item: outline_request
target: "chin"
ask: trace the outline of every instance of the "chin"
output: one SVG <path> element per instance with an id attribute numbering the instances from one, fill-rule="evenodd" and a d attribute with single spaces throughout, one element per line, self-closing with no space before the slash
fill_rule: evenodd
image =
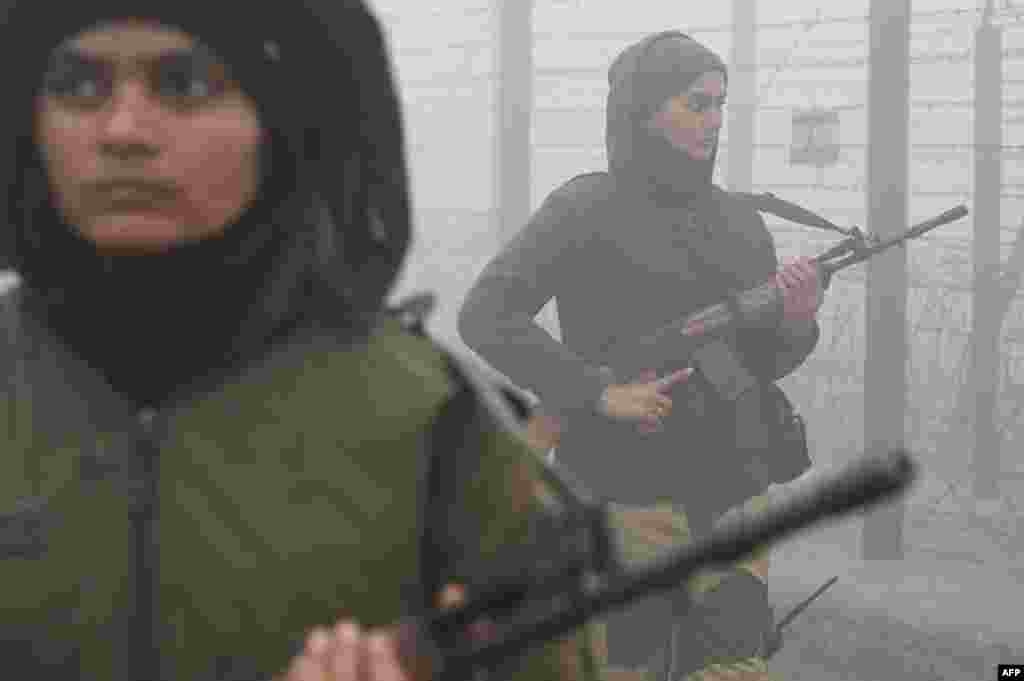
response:
<path id="1" fill-rule="evenodd" d="M 163 218 L 132 216 L 105 219 L 95 222 L 81 233 L 100 250 L 130 251 L 139 252 L 161 252 L 181 243 L 185 240 L 185 230 L 176 222 Z"/>
<path id="2" fill-rule="evenodd" d="M 714 148 L 708 149 L 702 147 L 695 149 L 687 149 L 688 156 L 697 161 L 705 161 L 710 160 L 714 152 Z"/>

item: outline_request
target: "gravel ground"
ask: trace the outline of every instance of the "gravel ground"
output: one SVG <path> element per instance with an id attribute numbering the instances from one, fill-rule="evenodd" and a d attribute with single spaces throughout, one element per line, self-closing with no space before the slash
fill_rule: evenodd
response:
<path id="1" fill-rule="evenodd" d="M 834 574 L 840 581 L 799 617 L 788 630 L 787 643 L 773 661 L 772 670 L 788 681 L 982 681 L 995 679 L 995 668 L 998 663 L 1024 662 L 1024 578 L 1017 560 L 990 552 L 973 561 L 936 556 L 909 546 L 904 560 L 867 562 L 858 559 L 848 547 L 856 547 L 859 524 L 846 524 L 812 534 L 778 547 L 769 582 L 777 608 L 782 614 Z M 960 537 L 951 531 L 945 544 L 956 544 Z"/>
<path id="2" fill-rule="evenodd" d="M 865 614 L 827 602 L 806 612 L 804 617 L 793 624 L 785 647 L 771 662 L 771 670 L 787 681 L 960 681 L 987 681 L 995 678 L 996 664 L 1020 659 L 1006 642 L 990 642 L 953 633 L 925 631 L 886 614 Z"/>

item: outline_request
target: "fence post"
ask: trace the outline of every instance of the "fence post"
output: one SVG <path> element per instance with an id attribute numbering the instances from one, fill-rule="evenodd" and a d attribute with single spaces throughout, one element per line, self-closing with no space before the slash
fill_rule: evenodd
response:
<path id="1" fill-rule="evenodd" d="M 868 91 L 867 210 L 869 230 L 883 237 L 895 234 L 906 228 L 908 217 L 909 135 L 909 60 L 911 0 L 870 0 L 869 78 Z M 895 248 L 870 260 L 867 265 L 865 320 L 864 401 L 865 446 L 870 451 L 877 452 L 904 445 L 907 407 L 907 262 L 905 249 Z M 862 532 L 862 557 L 867 560 L 899 559 L 903 556 L 904 501 L 898 500 L 865 514 Z"/>
<path id="2" fill-rule="evenodd" d="M 531 124 L 533 109 L 533 0 L 494 0 L 493 11 L 497 46 L 495 75 L 494 158 L 494 213 L 496 217 L 498 237 L 502 244 L 525 225 L 531 211 L 531 163 L 532 159 Z"/>
<path id="3" fill-rule="evenodd" d="M 730 190 L 748 192 L 752 190 L 758 79 L 757 68 L 758 58 L 756 20 L 756 0 L 732 0 L 732 40 L 730 59 L 729 115 L 727 147 L 727 185 Z"/>
<path id="4" fill-rule="evenodd" d="M 971 461 L 974 496 L 979 499 L 998 498 L 1001 463 L 1001 439 L 997 421 L 998 399 L 1000 384 L 1000 335 L 1002 323 L 997 303 L 1000 297 L 1001 169 L 1002 120 L 1002 36 L 1000 27 L 992 23 L 992 4 L 989 0 L 975 38 L 974 84 L 974 174 L 973 229 L 973 270 L 970 372 L 967 379 L 973 387 L 967 391 L 973 396 L 973 443 Z"/>

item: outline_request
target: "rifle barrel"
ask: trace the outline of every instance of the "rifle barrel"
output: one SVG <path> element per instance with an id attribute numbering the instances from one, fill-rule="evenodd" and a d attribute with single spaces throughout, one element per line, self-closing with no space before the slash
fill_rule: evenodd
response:
<path id="1" fill-rule="evenodd" d="M 911 239 L 917 238 L 930 231 L 965 217 L 968 213 L 966 206 L 961 205 L 946 211 L 939 215 L 919 223 L 911 227 L 902 234 L 891 237 L 873 245 L 853 251 L 849 256 L 837 261 L 819 261 L 819 265 L 827 276 L 853 265 L 864 261 L 894 246 Z"/>
<path id="2" fill-rule="evenodd" d="M 677 587 L 699 570 L 712 565 L 734 562 L 751 553 L 755 548 L 806 528 L 826 518 L 874 505 L 905 490 L 915 477 L 916 465 L 906 452 L 894 451 L 885 456 L 865 458 L 816 488 L 782 503 L 776 504 L 756 517 L 728 523 L 702 540 L 624 574 L 617 575 L 575 597 L 569 594 L 563 599 L 545 599 L 540 616 L 525 618 L 506 629 L 498 628 L 498 634 L 490 640 L 463 644 L 442 654 L 445 669 L 489 666 L 522 653 L 528 648 L 565 635 L 596 616 L 628 606 L 632 602 Z M 438 619 L 443 621 L 455 613 L 441 614 Z"/>
<path id="3" fill-rule="evenodd" d="M 960 205 L 941 214 L 911 227 L 904 233 L 885 240 L 869 248 L 869 252 L 878 252 L 898 243 L 919 237 L 926 233 L 946 224 L 963 218 L 968 212 L 966 206 Z"/>

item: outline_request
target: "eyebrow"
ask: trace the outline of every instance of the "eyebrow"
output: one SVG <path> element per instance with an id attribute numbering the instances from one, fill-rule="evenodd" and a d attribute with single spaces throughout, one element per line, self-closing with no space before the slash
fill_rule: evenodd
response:
<path id="1" fill-rule="evenodd" d="M 725 103 L 727 100 L 727 94 L 717 95 L 712 95 L 699 91 L 695 91 L 693 92 L 687 93 L 687 100 L 695 102 L 700 102 L 705 101 Z"/>
<path id="2" fill-rule="evenodd" d="M 163 51 L 136 56 L 132 61 L 151 64 L 169 61 L 175 61 L 189 59 L 210 63 L 214 63 L 220 61 L 210 49 L 200 44 L 188 47 L 174 48 Z M 55 62 L 68 62 L 86 65 L 98 65 L 118 61 L 116 56 L 92 51 L 71 45 L 64 45 L 55 50 L 53 58 Z"/>

